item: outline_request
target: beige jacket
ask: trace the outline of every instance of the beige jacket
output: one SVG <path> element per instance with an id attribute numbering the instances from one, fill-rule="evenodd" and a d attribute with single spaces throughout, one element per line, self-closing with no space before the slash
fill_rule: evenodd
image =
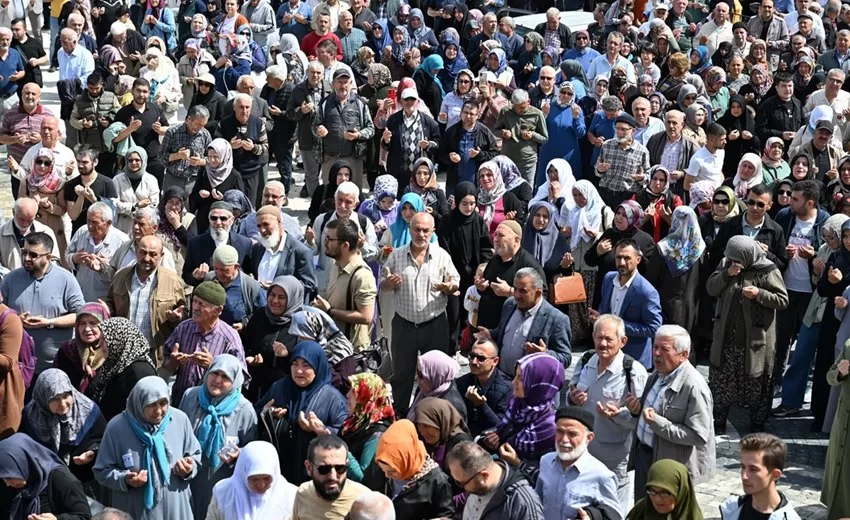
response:
<path id="1" fill-rule="evenodd" d="M 10 270 L 16 269 L 23 266 L 20 248 L 16 239 L 14 229 L 14 218 L 0 226 L 0 265 Z M 47 233 L 53 240 L 54 246 L 52 252 L 52 257 L 61 260 L 59 253 L 58 244 L 54 232 L 49 227 L 34 219 L 32 226 L 34 231 Z"/>

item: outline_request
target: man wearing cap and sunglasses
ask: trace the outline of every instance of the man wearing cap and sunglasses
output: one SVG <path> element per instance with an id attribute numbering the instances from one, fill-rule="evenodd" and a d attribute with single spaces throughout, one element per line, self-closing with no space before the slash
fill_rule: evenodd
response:
<path id="1" fill-rule="evenodd" d="M 590 46 L 590 38 L 589 34 L 586 30 L 582 30 L 575 33 L 574 38 L 574 46 L 568 49 L 564 56 L 564 61 L 569 60 L 575 60 L 579 62 L 584 70 L 588 70 L 593 60 L 600 56 L 599 52 Z"/>

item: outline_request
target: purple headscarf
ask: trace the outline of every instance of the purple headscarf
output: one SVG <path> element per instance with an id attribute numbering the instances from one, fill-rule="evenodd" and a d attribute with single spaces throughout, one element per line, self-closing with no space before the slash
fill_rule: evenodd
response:
<path id="1" fill-rule="evenodd" d="M 414 410 L 419 401 L 427 397 L 442 397 L 449 389 L 456 376 L 459 371 L 459 365 L 453 358 L 442 352 L 437 350 L 432 350 L 420 356 L 417 363 L 417 370 L 421 378 L 429 382 L 430 387 L 429 391 L 425 392 L 420 389 L 410 407 L 407 418 L 413 420 Z"/>
<path id="2" fill-rule="evenodd" d="M 554 442 L 555 432 L 555 414 L 554 399 L 564 384 L 565 371 L 561 362 L 547 353 L 536 353 L 525 356 L 518 361 L 518 368 L 521 372 L 522 382 L 525 398 L 512 397 L 505 415 L 496 427 L 501 442 L 509 442 L 516 450 L 520 457 L 528 458 L 551 450 Z"/>

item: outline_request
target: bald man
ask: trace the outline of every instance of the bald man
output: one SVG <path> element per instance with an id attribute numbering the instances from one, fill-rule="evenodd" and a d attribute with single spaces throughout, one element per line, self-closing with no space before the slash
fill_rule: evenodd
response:
<path id="1" fill-rule="evenodd" d="M 300 242 L 303 242 L 303 234 L 299 222 L 293 217 L 284 211 L 284 207 L 288 202 L 284 186 L 280 181 L 269 181 L 265 186 L 262 193 L 262 203 L 260 207 L 268 205 L 276 206 L 280 209 L 281 219 L 284 230 L 288 235 Z M 258 240 L 259 233 L 256 220 L 256 212 L 252 212 L 245 217 L 240 223 L 238 231 L 239 234 L 252 239 L 256 243 Z"/>
<path id="2" fill-rule="evenodd" d="M 350 520 L 395 520 L 396 518 L 394 507 L 392 501 L 384 494 L 375 491 L 371 491 L 358 497 L 353 503 L 347 517 Z"/>
<path id="3" fill-rule="evenodd" d="M 719 2 L 715 7 L 711 18 L 704 23 L 695 38 L 701 45 L 705 45 L 709 51 L 709 57 L 715 53 L 721 42 L 727 41 L 731 41 L 733 37 L 733 25 L 730 19 L 730 9 L 728 4 L 724 2 Z"/>
<path id="4" fill-rule="evenodd" d="M 4 100 L 17 93 L 18 87 L 17 81 L 23 78 L 25 74 L 23 56 L 16 50 L 11 48 L 13 37 L 12 31 L 7 27 L 0 27 L 0 99 Z M 0 110 L 5 111 L 6 102 L 0 105 Z"/>
<path id="5" fill-rule="evenodd" d="M 98 47 L 96 42 L 92 36 L 83 31 L 85 24 L 85 18 L 77 12 L 72 12 L 68 17 L 65 28 L 71 29 L 77 36 L 78 44 L 90 52 L 95 59 L 98 55 Z M 51 48 L 50 60 L 51 64 L 51 69 L 55 68 L 59 68 L 61 73 L 61 68 L 59 60 L 59 51 L 62 47 L 61 30 L 59 34 L 55 39 Z M 80 80 L 85 84 L 86 77 Z"/>
<path id="6" fill-rule="evenodd" d="M 38 204 L 34 199 L 24 197 L 15 201 L 12 212 L 13 218 L 0 226 L 0 265 L 10 270 L 16 269 L 23 266 L 23 261 L 21 251 L 26 236 L 35 232 L 42 232 L 48 234 L 53 240 L 54 245 L 51 255 L 58 258 L 59 254 L 56 239 L 52 229 L 35 220 L 38 209 Z"/>

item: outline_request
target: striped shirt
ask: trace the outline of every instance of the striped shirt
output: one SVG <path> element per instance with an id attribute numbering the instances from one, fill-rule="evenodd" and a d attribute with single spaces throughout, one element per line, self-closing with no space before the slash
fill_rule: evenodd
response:
<path id="1" fill-rule="evenodd" d="M 175 343 L 179 344 L 179 352 L 190 354 L 201 351 L 205 346 L 214 357 L 224 353 L 236 356 L 242 362 L 246 388 L 250 379 L 245 362 L 243 345 L 238 334 L 232 327 L 220 320 L 207 332 L 202 332 L 195 320 L 186 320 L 179 324 L 166 341 L 164 351 L 166 363 L 170 358 L 170 354 Z M 202 381 L 205 369 L 191 361 L 178 369 L 176 379 L 172 391 L 172 406 L 178 406 L 183 394 L 187 389 L 198 385 Z"/>
<path id="2" fill-rule="evenodd" d="M 402 283 L 395 290 L 395 311 L 400 317 L 412 323 L 419 324 L 437 317 L 446 311 L 447 297 L 445 293 L 434 289 L 434 283 L 449 282 L 455 285 L 459 285 L 459 275 L 448 253 L 435 244 L 429 244 L 425 260 L 421 266 L 416 261 L 410 251 L 409 244 L 394 250 L 387 259 L 382 276 L 382 282 L 390 275 L 401 274 Z"/>
<path id="3" fill-rule="evenodd" d="M 644 402 L 643 410 L 648 407 L 654 409 L 657 415 L 659 412 L 659 406 L 663 400 L 663 395 L 665 390 L 676 377 L 682 366 L 681 365 L 666 376 L 658 376 L 650 389 Z M 641 410 L 638 420 L 637 433 L 638 441 L 649 447 L 654 448 L 654 440 L 655 434 L 647 423 Z"/>
<path id="4" fill-rule="evenodd" d="M 135 268 L 133 274 L 131 281 L 130 296 L 130 306 L 128 319 L 134 323 L 153 347 L 154 343 L 153 338 L 153 333 L 150 314 L 150 302 L 153 289 L 156 285 L 157 277 L 156 271 L 149 276 L 146 281 L 142 282 L 138 277 Z"/>

